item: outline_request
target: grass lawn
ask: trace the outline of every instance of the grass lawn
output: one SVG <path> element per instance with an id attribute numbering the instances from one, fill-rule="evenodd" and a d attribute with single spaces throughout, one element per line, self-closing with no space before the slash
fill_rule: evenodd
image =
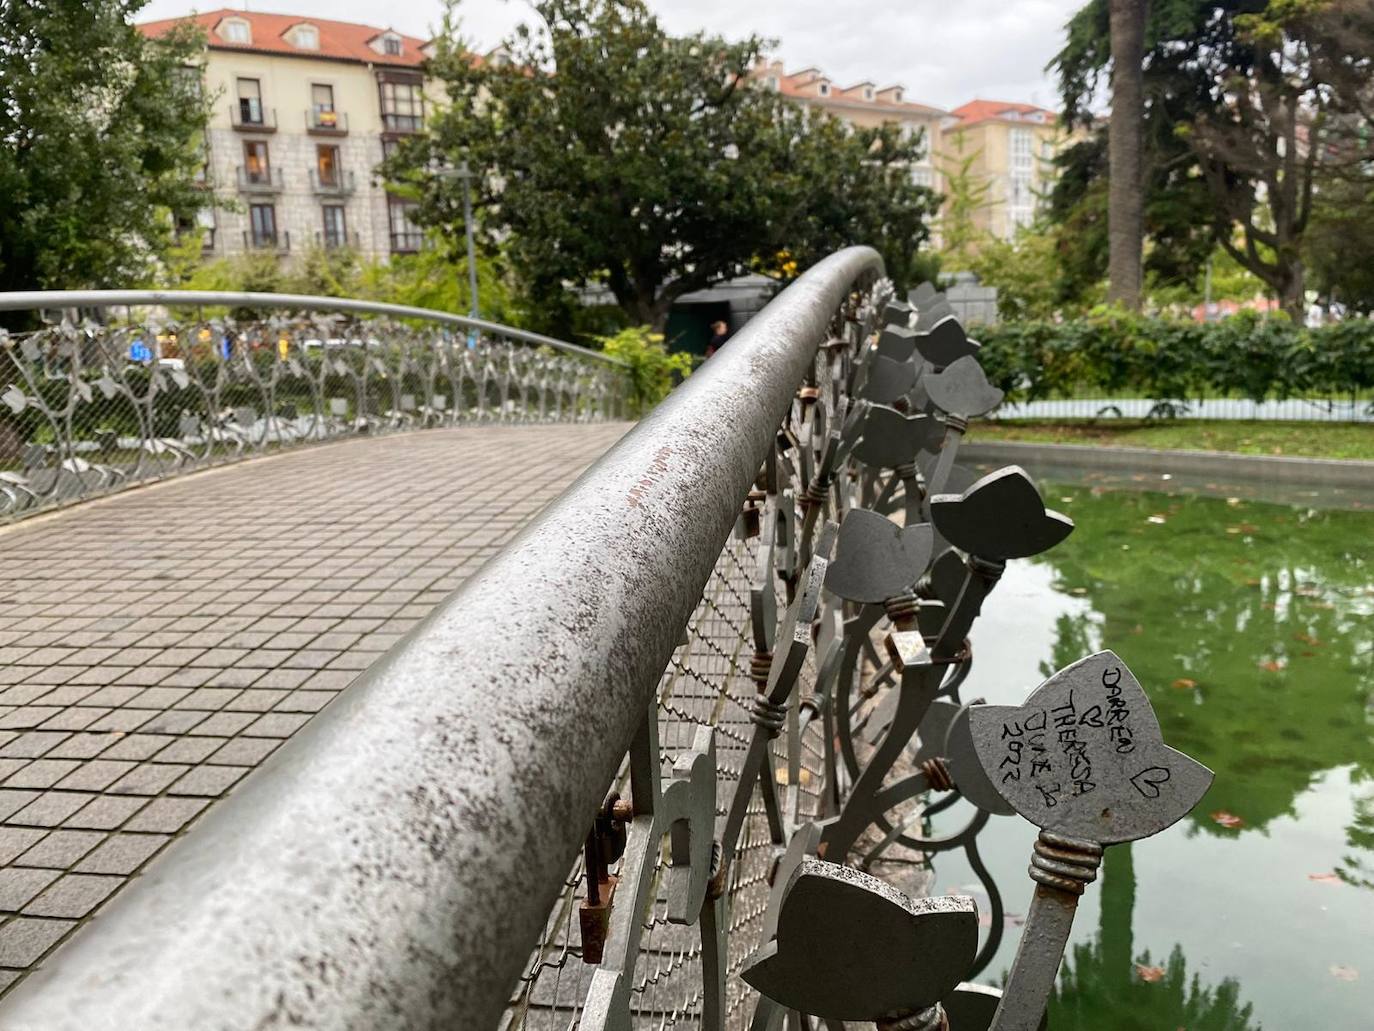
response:
<path id="1" fill-rule="evenodd" d="M 1252 454 L 1374 460 L 1374 424 L 1354 424 L 1323 422 L 1196 420 L 1148 421 L 1115 419 L 1098 421 L 1080 420 L 1038 421 L 1034 420 L 978 421 L 970 425 L 968 439 L 974 441 L 997 441 L 1122 446 L 1167 449 L 1222 451 Z"/>

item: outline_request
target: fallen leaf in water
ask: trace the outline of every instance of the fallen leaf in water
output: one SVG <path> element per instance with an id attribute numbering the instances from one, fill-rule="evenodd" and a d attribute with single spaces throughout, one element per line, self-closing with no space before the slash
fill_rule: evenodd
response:
<path id="1" fill-rule="evenodd" d="M 1135 969 L 1138 976 L 1143 982 L 1152 983 L 1158 982 L 1163 979 L 1165 972 L 1165 968 L 1157 966 L 1153 966 L 1137 963 Z"/>
<path id="2" fill-rule="evenodd" d="M 1190 678 L 1179 678 L 1172 682 L 1172 688 L 1183 690 L 1188 689 L 1193 689 L 1197 687 L 1197 682 Z"/>
<path id="3" fill-rule="evenodd" d="M 1143 624 L 1137 624 L 1129 631 L 1133 635 L 1140 635 L 1144 633 L 1144 629 Z"/>
<path id="4" fill-rule="evenodd" d="M 1338 884 L 1343 883 L 1339 875 L 1334 872 L 1325 872 L 1321 873 L 1308 873 L 1308 880 L 1320 883 L 1333 884 Z"/>
<path id="5" fill-rule="evenodd" d="M 1252 534 L 1258 531 L 1259 528 L 1253 524 L 1246 523 L 1242 523 L 1237 525 L 1237 528 L 1241 533 Z"/>
<path id="6" fill-rule="evenodd" d="M 1269 660 L 1259 664 L 1259 668 L 1271 672 L 1277 672 L 1282 671 L 1285 667 L 1285 663 L 1280 660 Z"/>
<path id="7" fill-rule="evenodd" d="M 1342 981 L 1351 982 L 1358 980 L 1359 974 L 1357 969 L 1352 967 L 1338 964 L 1330 967 L 1330 972 L 1332 976 Z"/>
<path id="8" fill-rule="evenodd" d="M 1225 532 L 1230 535 L 1237 535 L 1241 533 L 1240 528 L 1235 526 L 1229 526 L 1225 528 Z"/>
<path id="9" fill-rule="evenodd" d="M 1314 647 L 1321 647 L 1324 643 L 1314 636 L 1306 633 L 1299 633 L 1294 635 L 1294 639 L 1298 641 Z"/>
<path id="10" fill-rule="evenodd" d="M 1147 518 L 1146 522 L 1153 524 L 1164 524 L 1167 520 L 1165 515 L 1159 514 L 1153 514 Z"/>
<path id="11" fill-rule="evenodd" d="M 1227 505 L 1234 507 L 1242 504 L 1242 499 L 1235 497 L 1228 497 L 1226 500 Z"/>
<path id="12" fill-rule="evenodd" d="M 1322 592 L 1319 587 L 1311 585 L 1305 585 L 1297 588 L 1294 593 L 1303 597 L 1320 597 Z"/>
<path id="13" fill-rule="evenodd" d="M 1220 810 L 1210 814 L 1213 821 L 1224 828 L 1231 829 L 1237 829 L 1245 825 L 1245 821 L 1236 815 L 1224 810 Z"/>

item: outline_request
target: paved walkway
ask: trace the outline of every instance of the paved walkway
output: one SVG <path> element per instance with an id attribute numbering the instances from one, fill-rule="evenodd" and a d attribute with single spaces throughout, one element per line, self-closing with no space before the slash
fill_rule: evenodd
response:
<path id="1" fill-rule="evenodd" d="M 0 990 L 7 990 L 210 805 L 229 790 L 508 540 L 627 429 L 621 425 L 477 427 L 351 441 L 246 463 L 123 494 L 0 530 Z"/>

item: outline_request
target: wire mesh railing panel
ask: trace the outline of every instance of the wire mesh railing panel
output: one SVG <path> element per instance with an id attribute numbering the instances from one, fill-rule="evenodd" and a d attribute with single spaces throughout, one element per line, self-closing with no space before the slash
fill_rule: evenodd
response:
<path id="1" fill-rule="evenodd" d="M 757 687 L 749 672 L 754 647 L 750 627 L 750 571 L 758 539 L 735 535 L 724 549 L 693 617 L 659 684 L 657 706 L 661 772 L 667 778 L 675 757 L 691 747 L 698 727 L 714 728 L 717 781 L 717 823 L 725 819 L 727 802 L 739 781 L 741 763 L 752 736 L 751 710 Z M 644 920 L 630 1008 L 634 1028 L 650 1029 L 702 1026 L 701 927 L 672 923 L 667 916 L 664 851 L 654 860 L 654 896 Z M 593 967 L 582 962 L 577 910 L 586 897 L 583 860 L 579 858 L 550 917 L 549 925 L 520 980 L 503 1024 L 507 1031 L 563 1031 L 577 1027 Z M 752 991 L 736 974 L 760 943 L 775 854 L 761 791 L 755 788 L 726 888 L 728 903 L 727 1028 L 746 1028 L 750 1021 Z M 820 786 L 825 774 L 819 724 L 814 724 L 801 736 L 803 753 L 799 816 L 809 820 L 819 815 Z M 773 745 L 778 780 L 786 778 L 786 742 L 779 738 Z M 801 685 L 804 695 L 814 686 L 814 667 L 809 664 Z M 626 790 L 629 772 L 623 771 L 616 788 Z"/>
<path id="2" fill-rule="evenodd" d="M 143 482 L 162 479 L 234 460 L 324 441 L 478 422 L 592 422 L 623 415 L 626 384 L 623 368 L 574 350 L 566 353 L 501 334 L 499 326 L 479 334 L 436 323 L 322 312 L 270 314 L 236 310 L 211 318 L 202 310 L 177 318 L 173 310 L 124 307 L 103 312 L 103 322 L 65 320 L 24 333 L 0 334 L 0 521 Z"/>

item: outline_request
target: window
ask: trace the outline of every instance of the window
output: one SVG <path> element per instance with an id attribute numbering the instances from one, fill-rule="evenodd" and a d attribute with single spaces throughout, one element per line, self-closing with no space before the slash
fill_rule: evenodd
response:
<path id="1" fill-rule="evenodd" d="M 863 92 L 864 100 L 871 101 L 874 99 L 874 90 L 870 87 L 865 87 Z"/>
<path id="2" fill-rule="evenodd" d="M 1033 134 L 1031 130 L 1017 128 L 1009 130 L 1011 162 L 1012 168 L 1025 168 L 1029 169 L 1032 165 L 1033 153 Z"/>
<path id="3" fill-rule="evenodd" d="M 902 102 L 903 94 L 902 90 L 900 88 L 893 91 L 893 96 L 894 102 L 898 103 Z"/>
<path id="4" fill-rule="evenodd" d="M 828 83 L 823 82 L 818 85 L 818 92 L 821 97 L 827 97 L 830 93 L 830 87 Z"/>
<path id="5" fill-rule="evenodd" d="M 318 29 L 312 25 L 298 25 L 292 32 L 292 44 L 300 49 L 319 50 L 319 36 Z"/>
<path id="6" fill-rule="evenodd" d="M 402 52 L 402 46 L 401 41 L 398 37 L 392 36 L 387 36 L 383 38 L 383 51 L 386 55 L 393 56 L 400 56 Z"/>
<path id="7" fill-rule="evenodd" d="M 912 165 L 912 180 L 915 185 L 930 188 L 934 188 L 934 176 L 933 169 L 928 165 Z"/>
<path id="8" fill-rule="evenodd" d="M 222 22 L 219 29 L 219 35 L 226 43 L 245 44 L 251 44 L 251 28 L 248 22 L 242 19 L 232 18 Z"/>
<path id="9" fill-rule="evenodd" d="M 316 170 L 319 184 L 326 187 L 336 187 L 340 185 L 341 181 L 339 150 L 338 146 L 318 145 Z"/>
<path id="10" fill-rule="evenodd" d="M 257 184 L 268 184 L 271 180 L 268 150 L 266 142 L 260 141 L 245 141 L 244 146 L 244 174 L 247 182 Z"/>
<path id="11" fill-rule="evenodd" d="M 332 85 L 326 84 L 312 84 L 311 89 L 312 105 L 314 110 L 318 113 L 326 112 L 331 113 L 335 112 L 334 101 L 334 94 Z"/>
<path id="12" fill-rule="evenodd" d="M 383 160 L 388 160 L 396 154 L 399 148 L 399 141 L 395 139 L 382 138 L 382 144 Z"/>
<path id="13" fill-rule="evenodd" d="M 341 205 L 324 205 L 322 209 L 323 213 L 323 243 L 326 248 L 335 248 L 347 246 L 347 238 L 345 208 Z"/>
<path id="14" fill-rule="evenodd" d="M 275 216 L 275 207 L 271 204 L 253 204 L 249 207 L 251 230 L 251 243 L 254 248 L 262 248 L 275 247 L 277 242 L 277 230 Z"/>
<path id="15" fill-rule="evenodd" d="M 414 252 L 420 250 L 423 242 L 423 233 L 414 220 L 414 215 L 419 205 L 415 202 L 390 198 L 388 208 L 389 224 L 391 240 L 391 251 L 396 252 Z"/>
<path id="16" fill-rule="evenodd" d="M 385 130 L 395 132 L 418 132 L 422 126 L 424 105 L 421 82 L 384 80 L 380 83 L 382 116 Z"/>
<path id="17" fill-rule="evenodd" d="M 769 76 L 766 80 L 767 88 L 771 91 L 778 91 L 779 87 L 779 80 L 777 76 Z"/>
<path id="18" fill-rule="evenodd" d="M 263 125 L 263 110 L 262 106 L 260 80 L 240 77 L 237 81 L 237 91 L 239 110 L 239 119 L 242 124 L 255 125 Z"/>

